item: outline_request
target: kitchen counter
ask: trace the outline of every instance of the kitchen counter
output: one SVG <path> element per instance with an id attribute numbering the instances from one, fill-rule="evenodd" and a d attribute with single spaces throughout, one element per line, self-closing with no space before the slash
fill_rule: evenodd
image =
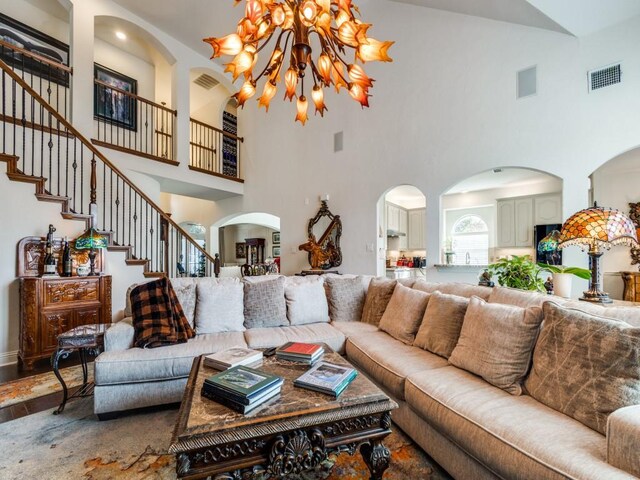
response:
<path id="1" fill-rule="evenodd" d="M 391 267 L 386 269 L 386 274 L 387 278 L 395 279 L 404 278 L 420 278 L 425 276 L 425 268 L 401 267 Z"/>
<path id="2" fill-rule="evenodd" d="M 484 270 L 488 268 L 488 265 L 474 264 L 434 264 L 434 267 L 440 271 L 447 271 L 460 273 L 475 272 L 479 273 Z"/>

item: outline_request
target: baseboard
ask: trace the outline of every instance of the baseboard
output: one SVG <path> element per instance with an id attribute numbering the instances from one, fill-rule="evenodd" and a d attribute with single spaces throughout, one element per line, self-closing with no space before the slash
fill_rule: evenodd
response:
<path id="1" fill-rule="evenodd" d="M 18 351 L 12 351 L 14 352 L 10 352 L 0 353 L 0 366 L 3 366 L 17 363 L 18 359 Z"/>

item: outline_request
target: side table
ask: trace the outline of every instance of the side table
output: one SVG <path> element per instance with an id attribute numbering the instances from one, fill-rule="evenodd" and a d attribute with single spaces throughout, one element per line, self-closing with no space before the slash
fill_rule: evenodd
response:
<path id="1" fill-rule="evenodd" d="M 68 400 L 73 398 L 84 397 L 92 395 L 94 386 L 93 382 L 88 382 L 87 354 L 96 356 L 102 351 L 104 343 L 104 333 L 111 326 L 110 322 L 109 323 L 95 324 L 79 326 L 65 332 L 57 336 L 57 346 L 56 351 L 52 354 L 51 361 L 54 373 L 60 382 L 63 388 L 63 399 L 61 405 L 52 413 L 55 415 L 62 413 Z M 78 351 L 80 357 L 83 373 L 83 384 L 70 398 L 68 395 L 68 388 L 62 376 L 59 371 L 59 360 L 67 358 L 73 351 Z"/>

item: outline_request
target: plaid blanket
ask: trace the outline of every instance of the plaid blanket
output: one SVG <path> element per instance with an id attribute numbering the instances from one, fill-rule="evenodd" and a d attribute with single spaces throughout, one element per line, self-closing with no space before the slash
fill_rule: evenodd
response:
<path id="1" fill-rule="evenodd" d="M 178 343 L 183 343 L 196 334 L 188 322 L 171 284 L 166 277 L 137 286 L 130 293 L 131 300 L 134 332 L 134 346 L 142 348 L 153 348 Z"/>

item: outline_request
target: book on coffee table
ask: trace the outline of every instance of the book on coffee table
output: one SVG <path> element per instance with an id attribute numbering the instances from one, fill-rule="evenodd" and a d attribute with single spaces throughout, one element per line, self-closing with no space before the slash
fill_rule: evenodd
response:
<path id="1" fill-rule="evenodd" d="M 241 365 L 247 365 L 258 362 L 263 359 L 263 352 L 247 348 L 239 347 L 234 347 L 223 351 L 207 355 L 204 358 L 204 365 L 205 365 L 218 370 L 224 370 Z"/>
<path id="2" fill-rule="evenodd" d="M 289 342 L 276 349 L 276 357 L 280 359 L 312 365 L 324 354 L 324 348 L 322 345 L 297 342 Z"/>
<path id="3" fill-rule="evenodd" d="M 309 389 L 337 397 L 341 394 L 354 379 L 357 375 L 357 371 L 353 368 L 346 366 L 322 361 L 314 366 L 294 381 L 294 385 L 300 387 Z"/>

